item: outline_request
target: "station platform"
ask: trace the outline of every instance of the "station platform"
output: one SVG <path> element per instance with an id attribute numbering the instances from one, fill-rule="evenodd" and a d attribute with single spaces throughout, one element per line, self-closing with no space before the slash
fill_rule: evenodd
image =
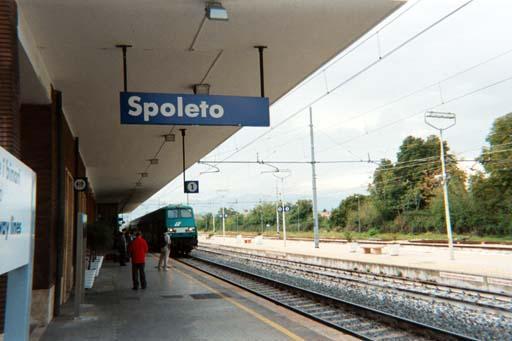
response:
<path id="1" fill-rule="evenodd" d="M 285 258 L 289 260 L 300 261 L 352 270 L 403 277 L 411 279 L 432 281 L 443 284 L 507 293 L 512 295 L 512 251 L 494 251 L 486 249 L 478 250 L 454 249 L 455 260 L 449 260 L 449 252 L 447 247 L 400 246 L 397 255 L 391 255 L 391 245 L 380 245 L 382 254 L 375 254 L 373 249 L 371 254 L 365 254 L 362 247 L 375 245 L 365 245 L 364 242 L 358 244 L 354 250 L 350 244 L 337 242 L 321 243 L 319 248 L 314 248 L 313 241 L 306 241 L 286 240 L 286 247 L 283 240 L 260 238 L 245 238 L 225 237 L 217 235 L 212 237 L 202 234 L 199 238 L 199 246 L 220 247 L 235 251 L 247 252 L 272 257 Z"/>
<path id="2" fill-rule="evenodd" d="M 135 291 L 131 289 L 131 265 L 123 267 L 111 262 L 105 263 L 93 288 L 86 291 L 82 317 L 78 319 L 72 319 L 72 299 L 63 308 L 63 316 L 54 319 L 38 339 L 44 341 L 74 340 L 72 341 L 92 340 L 291 340 L 353 340 L 353 338 L 299 315 L 189 267 L 174 260 L 170 260 L 170 269 L 166 272 L 155 269 L 157 261 L 155 256 L 149 254 L 146 260 L 146 274 L 148 285 L 147 289 Z"/>

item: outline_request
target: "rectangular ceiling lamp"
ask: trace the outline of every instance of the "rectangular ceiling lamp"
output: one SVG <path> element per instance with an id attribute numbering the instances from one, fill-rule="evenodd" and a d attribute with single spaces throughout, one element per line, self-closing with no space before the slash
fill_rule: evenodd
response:
<path id="1" fill-rule="evenodd" d="M 208 4 L 207 2 L 206 12 L 206 16 L 209 20 L 228 21 L 228 15 L 227 10 L 223 7 L 221 3 L 217 2 L 209 2 Z"/>
<path id="2" fill-rule="evenodd" d="M 165 143 L 166 142 L 174 142 L 175 140 L 175 135 L 173 134 L 166 134 L 164 135 L 163 135 Z"/>
<path id="3" fill-rule="evenodd" d="M 193 90 L 195 95 L 209 95 L 210 93 L 210 86 L 211 85 L 207 84 L 202 83 L 204 84 L 195 84 Z"/>

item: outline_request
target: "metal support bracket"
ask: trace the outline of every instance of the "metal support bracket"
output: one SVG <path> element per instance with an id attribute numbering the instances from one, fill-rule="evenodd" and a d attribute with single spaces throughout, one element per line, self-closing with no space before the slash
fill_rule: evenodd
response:
<path id="1" fill-rule="evenodd" d="M 253 47 L 256 48 L 257 48 L 259 53 L 259 58 L 260 78 L 260 89 L 261 97 L 265 97 L 265 93 L 264 76 L 264 65 L 263 54 L 263 50 L 267 48 L 267 46 L 259 45 Z"/>
<path id="2" fill-rule="evenodd" d="M 123 76 L 124 92 L 127 92 L 127 48 L 131 48 L 132 46 L 133 45 L 125 44 L 119 44 L 115 46 L 122 49 L 123 61 Z"/>

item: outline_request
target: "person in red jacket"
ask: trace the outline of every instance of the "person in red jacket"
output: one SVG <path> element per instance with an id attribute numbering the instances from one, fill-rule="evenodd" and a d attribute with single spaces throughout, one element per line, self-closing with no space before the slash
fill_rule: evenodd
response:
<path id="1" fill-rule="evenodd" d="M 148 245 L 146 241 L 142 237 L 139 231 L 136 233 L 136 237 L 129 245 L 129 252 L 132 258 L 132 270 L 133 290 L 138 290 L 139 283 L 138 278 L 140 274 L 141 289 L 145 289 L 147 285 L 144 269 L 145 265 L 145 257 L 148 250 Z"/>

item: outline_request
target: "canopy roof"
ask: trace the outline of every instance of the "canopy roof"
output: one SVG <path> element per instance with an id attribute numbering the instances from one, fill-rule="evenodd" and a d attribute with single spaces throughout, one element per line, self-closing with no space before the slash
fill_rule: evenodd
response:
<path id="1" fill-rule="evenodd" d="M 120 203 L 126 212 L 132 210 L 181 173 L 181 144 L 176 126 L 176 142 L 165 143 L 158 154 L 159 164 L 150 166 L 141 186 L 135 187 L 136 182 L 162 144 L 162 135 L 170 132 L 174 127 L 156 126 L 124 126 L 119 123 L 119 93 L 123 86 L 121 52 L 115 44 L 133 44 L 128 51 L 128 91 L 191 93 L 193 83 L 211 83 L 211 94 L 243 96 L 258 96 L 260 91 L 258 55 L 255 45 L 265 45 L 265 78 L 266 92 L 271 104 L 373 27 L 404 2 L 393 0 L 295 0 L 221 1 L 230 16 L 228 22 L 206 20 L 191 51 L 191 45 L 204 17 L 205 1 L 177 0 L 155 0 L 151 1 L 129 0 L 50 0 L 42 1 L 18 0 L 20 15 L 20 39 L 22 43 L 22 102 L 43 102 L 48 100 L 47 91 L 50 83 L 63 93 L 63 104 L 66 117 L 74 134 L 80 138 L 80 149 L 97 202 Z M 235 133 L 240 127 L 187 127 L 187 166 L 191 165 Z"/>

